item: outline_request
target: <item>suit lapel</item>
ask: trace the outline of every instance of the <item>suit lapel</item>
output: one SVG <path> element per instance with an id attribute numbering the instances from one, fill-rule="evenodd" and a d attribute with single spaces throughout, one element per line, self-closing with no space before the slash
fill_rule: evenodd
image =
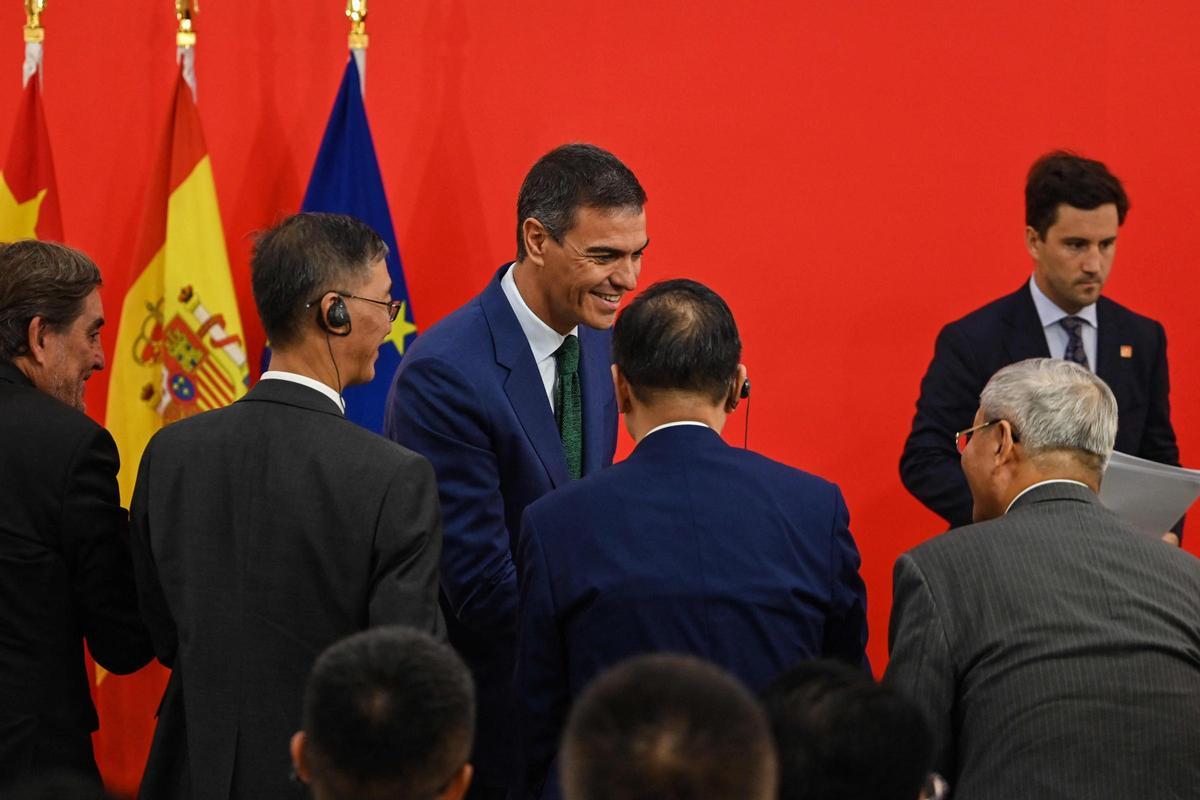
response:
<path id="1" fill-rule="evenodd" d="M 580 338 L 582 358 L 581 385 L 583 408 L 583 475 L 590 475 L 601 470 L 609 444 L 605 439 L 611 435 L 607 420 L 615 415 L 615 398 L 612 391 L 610 335 L 606 332 L 587 329 L 580 326 Z"/>
<path id="2" fill-rule="evenodd" d="M 1112 390 L 1120 409 L 1128 408 L 1131 400 L 1128 384 L 1128 371 L 1122 367 L 1127 363 L 1132 363 L 1130 359 L 1121 359 L 1120 354 L 1121 345 L 1133 345 L 1132 341 L 1126 341 L 1123 321 L 1111 301 L 1101 297 L 1097 305 L 1097 356 L 1096 373 Z"/>
<path id="3" fill-rule="evenodd" d="M 1024 284 L 1019 290 L 1008 297 L 1007 307 L 1004 311 L 1002 318 L 1010 330 L 1004 338 L 1004 346 L 1009 363 L 1040 357 L 1046 358 L 1050 355 L 1043 328 L 1035 306 L 1028 284 Z"/>
<path id="4" fill-rule="evenodd" d="M 508 302 L 500 283 L 506 267 L 501 269 L 480 296 L 480 302 L 492 336 L 497 363 L 509 371 L 504 383 L 505 393 L 527 437 L 542 463 L 553 486 L 557 487 L 570 481 L 565 456 L 556 423 L 546 396 L 540 373 L 534 360 L 527 340 Z"/>

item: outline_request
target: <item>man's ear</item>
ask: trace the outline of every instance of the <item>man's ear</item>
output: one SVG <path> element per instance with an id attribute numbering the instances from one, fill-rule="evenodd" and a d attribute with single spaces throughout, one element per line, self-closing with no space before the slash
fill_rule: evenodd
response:
<path id="1" fill-rule="evenodd" d="M 465 763 L 454 776 L 441 796 L 440 800 L 461 800 L 466 793 L 470 785 L 473 775 L 473 766 L 469 763 Z"/>
<path id="2" fill-rule="evenodd" d="M 1025 231 L 1025 245 L 1030 256 L 1037 262 L 1040 257 L 1039 245 L 1043 241 L 1035 228 L 1027 225 Z"/>
<path id="3" fill-rule="evenodd" d="M 522 235 L 528 259 L 540 267 L 544 263 L 545 250 L 551 238 L 549 233 L 539 220 L 530 216 L 522 222 Z"/>
<path id="4" fill-rule="evenodd" d="M 296 775 L 306 784 L 310 782 L 309 770 L 306 760 L 305 749 L 306 738 L 303 731 L 297 731 L 290 740 L 290 752 L 294 771 Z"/>
<path id="5" fill-rule="evenodd" d="M 618 409 L 619 413 L 626 414 L 630 412 L 631 408 L 631 389 L 629 384 L 617 365 L 613 364 L 611 367 Z"/>
<path id="6" fill-rule="evenodd" d="M 28 357 L 32 361 L 40 366 L 45 366 L 47 359 L 47 352 L 45 338 L 50 329 L 48 324 L 42 316 L 34 316 L 30 322 L 27 333 Z"/>
<path id="7" fill-rule="evenodd" d="M 747 379 L 747 370 L 744 364 L 739 363 L 737 367 L 736 374 L 726 399 L 725 408 L 726 413 L 732 413 L 737 407 L 742 397 L 742 389 Z"/>
<path id="8" fill-rule="evenodd" d="M 994 442 L 995 451 L 994 453 L 997 465 L 1014 463 L 1017 457 L 1015 451 L 1016 442 L 1012 425 L 1006 420 L 1001 420 L 995 425 L 996 431 Z"/>

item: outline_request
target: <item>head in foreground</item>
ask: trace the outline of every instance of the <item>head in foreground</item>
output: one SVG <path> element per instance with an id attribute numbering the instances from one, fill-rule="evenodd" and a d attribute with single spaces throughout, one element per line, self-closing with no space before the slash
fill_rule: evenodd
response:
<path id="1" fill-rule="evenodd" d="M 749 392 L 746 368 L 740 362 L 741 342 L 731 310 L 715 292 L 694 280 L 678 279 L 656 283 L 636 298 L 620 315 L 613 333 L 613 373 L 619 409 L 625 416 L 625 424 L 636 441 L 662 423 L 686 420 L 703 422 L 720 432 L 728 415 Z"/>
<path id="2" fill-rule="evenodd" d="M 977 522 L 1002 516 L 1020 493 L 1033 484 L 1050 479 L 1076 480 L 1097 491 L 1114 446 L 1117 424 L 1117 403 L 1109 387 L 1090 371 L 1065 360 L 1042 358 L 1025 360 L 1002 368 L 991 378 L 981 394 L 980 405 L 971 428 L 958 435 L 962 453 L 962 464 L 974 501 L 974 518 Z"/>
<path id="3" fill-rule="evenodd" d="M 560 776 L 566 800 L 766 800 L 774 797 L 776 785 L 776 761 L 766 717 L 757 701 L 736 679 L 714 666 L 691 657 L 676 655 L 652 655 L 633 658 L 600 675 L 581 695 L 570 714 L 561 745 Z"/>
<path id="4" fill-rule="evenodd" d="M 104 369 L 105 363 L 99 332 L 105 321 L 99 290 L 101 278 L 98 268 L 85 254 L 57 243 L 30 240 L 0 243 L 0 362 L 12 363 L 40 390 L 79 410 L 84 411 L 84 387 L 92 372 Z"/>
<path id="5" fill-rule="evenodd" d="M 520 190 L 517 207 L 517 252 L 514 279 L 525 303 L 547 325 L 564 336 L 580 324 L 599 329 L 611 327 L 623 295 L 636 288 L 643 252 L 648 244 L 644 209 L 646 195 L 633 172 L 612 154 L 591 144 L 576 143 L 559 146 L 538 160 L 526 176 Z"/>
<path id="6" fill-rule="evenodd" d="M 932 762 L 932 737 L 919 709 L 892 689 L 878 684 L 860 668 L 834 661 L 819 660 L 800 663 L 777 678 L 763 695 L 774 735 L 780 764 L 779 800 L 917 800 Z"/>
<path id="7" fill-rule="evenodd" d="M 1038 159 L 1031 168 L 1026 182 L 1026 247 L 1034 262 L 1034 279 L 1039 289 L 1066 313 L 1073 314 L 1098 300 L 1115 258 L 1118 228 L 1123 224 L 1130 204 L 1120 181 L 1101 162 L 1056 150 Z"/>
<path id="8" fill-rule="evenodd" d="M 473 772 L 468 760 L 474 733 L 474 688 L 469 672 L 454 650 L 423 633 L 399 627 L 379 627 L 357 634 L 332 645 L 318 659 L 309 678 L 304 696 L 303 727 L 290 742 L 295 773 L 310 786 L 316 800 L 381 800 L 401 797 L 416 800 L 457 800 L 465 794 Z"/>
<path id="9" fill-rule="evenodd" d="M 355 218 L 339 214 L 303 213 L 290 216 L 257 238 L 251 262 L 252 289 L 257 309 L 272 350 L 271 369 L 298 373 L 318 380 L 340 391 L 343 387 L 372 381 L 378 350 L 388 336 L 400 306 L 390 295 L 392 284 L 386 265 L 388 247 L 372 228 Z"/>

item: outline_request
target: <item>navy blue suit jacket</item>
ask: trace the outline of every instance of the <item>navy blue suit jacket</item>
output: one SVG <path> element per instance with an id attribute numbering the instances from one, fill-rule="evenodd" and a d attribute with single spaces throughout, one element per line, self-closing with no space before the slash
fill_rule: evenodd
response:
<path id="1" fill-rule="evenodd" d="M 634 654 L 657 651 L 690 653 L 723 666 L 756 691 L 799 660 L 826 655 L 865 664 L 865 589 L 858 572 L 860 559 L 848 527 L 848 513 L 839 489 L 829 482 L 748 451 L 732 448 L 708 427 L 680 426 L 658 430 L 642 440 L 629 458 L 596 476 L 564 488 L 530 506 L 525 515 L 518 559 L 521 594 L 516 690 L 520 712 L 523 770 L 519 797 L 559 797 L 554 763 L 560 732 L 571 701 L 599 671 Z"/>
<path id="2" fill-rule="evenodd" d="M 979 395 L 991 376 L 1002 367 L 1024 359 L 1051 355 L 1027 282 L 1021 288 L 945 326 L 937 338 L 933 359 L 923 379 L 912 428 L 901 457 L 900 470 L 903 483 L 916 498 L 955 527 L 972 523 L 972 500 L 954 442 L 954 433 L 970 426 L 979 407 Z M 1119 417 L 1115 450 L 1166 464 L 1179 465 L 1179 453 L 1170 419 L 1169 388 L 1165 330 L 1159 322 L 1137 314 L 1103 296 L 1097 303 L 1098 332 L 1096 374 L 1108 384 L 1118 401 Z"/>
<path id="3" fill-rule="evenodd" d="M 450 640 L 471 667 L 477 684 L 478 712 L 474 762 L 477 782 L 484 786 L 508 787 L 516 757 L 514 711 L 511 694 L 515 652 L 517 581 L 513 560 L 521 516 L 527 504 L 570 480 L 556 422 L 529 344 L 501 287 L 502 268 L 481 294 L 417 338 L 406 355 L 394 379 L 385 420 L 385 435 L 431 460 L 436 474 L 443 514 L 442 598 Z M 611 465 L 616 443 L 617 410 L 610 371 L 610 332 L 580 327 L 584 476 Z"/>

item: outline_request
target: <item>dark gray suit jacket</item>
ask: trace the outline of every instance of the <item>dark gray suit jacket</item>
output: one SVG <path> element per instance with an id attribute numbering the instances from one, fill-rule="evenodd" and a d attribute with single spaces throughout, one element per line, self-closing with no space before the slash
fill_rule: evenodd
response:
<path id="1" fill-rule="evenodd" d="M 1137 534 L 1099 503 L 1093 492 L 1077 484 L 1055 483 L 1036 487 L 1020 498 L 1006 516 L 945 533 L 901 556 L 896 562 L 886 681 L 919 703 L 927 715 L 935 737 L 936 769 L 950 779 L 955 799 L 1193 797 L 1200 788 L 1200 560 L 1155 538 Z"/>
<path id="2" fill-rule="evenodd" d="M 437 634 L 443 633 L 437 602 L 437 568 L 441 545 L 441 519 L 433 471 L 428 460 L 346 420 L 332 401 L 315 390 L 286 381 L 268 379 L 231 406 L 171 424 L 156 434 L 144 452 L 131 509 L 131 534 L 141 607 L 161 661 L 173 670 L 162 703 L 141 794 L 148 798 L 281 798 L 298 794 L 289 781 L 288 740 L 299 727 L 303 686 L 316 656 L 333 641 L 370 626 L 397 622 Z"/>

